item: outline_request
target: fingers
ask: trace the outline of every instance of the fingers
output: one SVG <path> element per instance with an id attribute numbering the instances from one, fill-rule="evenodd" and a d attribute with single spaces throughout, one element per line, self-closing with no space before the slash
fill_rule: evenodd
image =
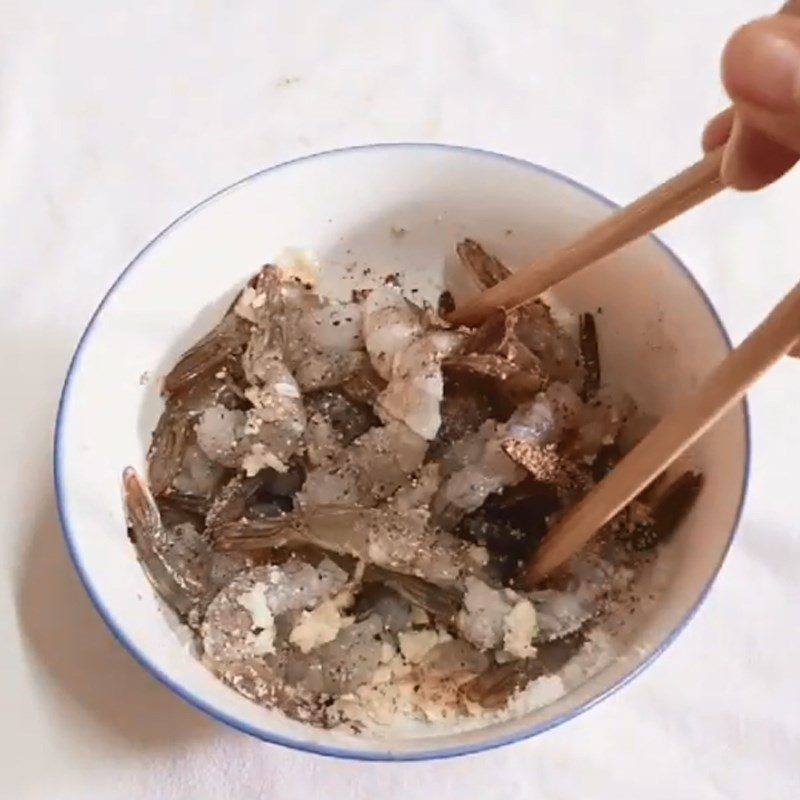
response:
<path id="1" fill-rule="evenodd" d="M 734 116 L 734 112 L 733 108 L 728 108 L 711 119 L 704 130 L 702 138 L 702 146 L 705 152 L 709 152 L 719 147 L 729 139 L 733 125 Z"/>
<path id="2" fill-rule="evenodd" d="M 758 189 L 774 181 L 794 165 L 800 152 L 800 15 L 800 0 L 792 0 L 781 14 L 746 25 L 733 35 L 723 54 L 723 82 L 734 103 L 736 122 L 728 111 L 711 121 L 704 135 L 704 146 L 713 147 L 729 141 L 722 167 L 723 180 L 729 185 L 744 190 Z"/>
<path id="3" fill-rule="evenodd" d="M 798 160 L 797 152 L 776 142 L 758 128 L 737 117 L 734 123 L 723 158 L 721 169 L 722 181 L 727 185 L 743 191 L 752 191 L 760 189 L 772 183 L 793 167 Z"/>
<path id="4" fill-rule="evenodd" d="M 798 114 L 800 110 L 800 17 L 782 14 L 755 21 L 738 30 L 728 42 L 723 55 L 722 71 L 725 88 L 735 103 L 741 103 L 755 107 L 775 116 L 777 124 L 783 118 Z"/>

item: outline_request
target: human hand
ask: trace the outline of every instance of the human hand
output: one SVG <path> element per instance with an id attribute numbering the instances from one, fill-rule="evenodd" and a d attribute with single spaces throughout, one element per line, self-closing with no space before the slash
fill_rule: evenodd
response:
<path id="1" fill-rule="evenodd" d="M 754 21 L 736 31 L 726 45 L 722 60 L 723 83 L 733 102 L 733 106 L 710 121 L 703 134 L 703 145 L 706 150 L 712 150 L 727 142 L 722 164 L 722 180 L 728 185 L 741 190 L 761 189 L 783 175 L 800 160 L 800 0 L 789 0 L 778 14 Z"/>
<path id="2" fill-rule="evenodd" d="M 732 106 L 711 120 L 703 133 L 703 147 L 707 152 L 727 143 L 722 164 L 722 177 L 725 184 L 743 190 L 754 190 L 764 187 L 783 175 L 800 160 L 800 0 L 788 0 L 778 14 L 752 22 L 736 31 L 726 45 L 722 59 L 723 83 L 733 102 Z M 800 358 L 800 339 L 790 355 Z"/>

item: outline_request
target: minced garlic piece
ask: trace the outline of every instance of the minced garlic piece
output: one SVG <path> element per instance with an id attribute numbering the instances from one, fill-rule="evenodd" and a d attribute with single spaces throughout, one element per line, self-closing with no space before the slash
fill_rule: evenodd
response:
<path id="1" fill-rule="evenodd" d="M 290 643 L 299 648 L 301 652 L 306 653 L 323 644 L 333 641 L 343 627 L 353 619 L 342 617 L 336 603 L 330 600 L 325 600 L 312 610 L 303 612 L 300 620 L 291 631 L 289 638 Z"/>
<path id="2" fill-rule="evenodd" d="M 532 644 L 537 631 L 536 611 L 532 603 L 526 599 L 520 599 L 505 617 L 503 622 L 504 632 L 503 646 L 505 651 L 519 658 L 527 658 L 535 655 L 536 649 Z"/>
<path id="3" fill-rule="evenodd" d="M 262 583 L 256 583 L 252 588 L 238 597 L 238 603 L 250 613 L 253 621 L 253 651 L 255 655 L 265 655 L 275 652 L 275 625 L 274 618 L 267 604 L 267 586 Z"/>

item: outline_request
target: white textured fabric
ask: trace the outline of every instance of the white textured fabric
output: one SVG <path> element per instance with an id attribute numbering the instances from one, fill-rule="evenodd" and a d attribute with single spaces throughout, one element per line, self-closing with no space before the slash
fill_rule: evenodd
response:
<path id="1" fill-rule="evenodd" d="M 117 273 L 144 244 L 178 214 L 219 187 L 267 165 L 316 150 L 379 140 L 430 140 L 473 145 L 509 153 L 559 169 L 620 201 L 628 200 L 696 157 L 701 123 L 724 103 L 717 76 L 718 53 L 733 26 L 772 9 L 758 0 L 697 3 L 693 0 L 399 0 L 306 0 L 294 3 L 271 0 L 138 2 L 3 0 L 0 5 L 0 466 L 0 643 L 0 795 L 14 799 L 306 798 L 322 792 L 349 798 L 577 798 L 726 800 L 800 797 L 800 535 L 797 402 L 800 395 L 800 363 L 783 363 L 752 394 L 755 447 L 749 502 L 738 538 L 711 597 L 679 641 L 632 685 L 574 722 L 526 743 L 455 761 L 414 765 L 369 765 L 324 759 L 261 744 L 209 720 L 156 684 L 114 641 L 90 606 L 67 559 L 54 511 L 51 483 L 51 436 L 57 398 L 70 356 L 87 319 Z M 726 195 L 667 228 L 663 237 L 696 272 L 737 341 L 800 275 L 800 171 L 757 197 Z"/>

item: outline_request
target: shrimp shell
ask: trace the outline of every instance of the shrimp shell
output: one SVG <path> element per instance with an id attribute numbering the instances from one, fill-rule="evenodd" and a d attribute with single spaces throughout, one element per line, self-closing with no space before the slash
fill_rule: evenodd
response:
<path id="1" fill-rule="evenodd" d="M 233 478 L 219 491 L 207 513 L 206 520 L 206 527 L 211 531 L 223 524 L 237 521 L 246 515 L 249 505 L 263 486 L 265 481 L 266 471 L 249 478 L 244 478 L 238 475 Z"/>
<path id="2" fill-rule="evenodd" d="M 502 708 L 515 692 L 521 690 L 530 681 L 542 676 L 557 673 L 579 651 L 585 640 L 585 633 L 580 631 L 553 641 L 538 643 L 536 657 L 523 660 L 517 660 L 500 665 L 493 665 L 460 688 L 467 701 L 479 704 L 488 709 Z"/>
<path id="3" fill-rule="evenodd" d="M 551 380 L 569 383 L 577 390 L 581 388 L 583 381 L 583 367 L 578 346 L 571 336 L 559 326 L 547 305 L 538 300 L 520 307 L 516 312 L 517 316 L 514 332 L 521 344 L 539 360 L 544 372 Z"/>
<path id="4" fill-rule="evenodd" d="M 386 382 L 369 363 L 365 363 L 361 369 L 342 384 L 339 389 L 342 393 L 355 402 L 371 405 L 375 403 L 379 395 L 386 388 Z"/>
<path id="5" fill-rule="evenodd" d="M 281 334 L 276 325 L 265 340 L 255 337 L 251 341 L 245 354 L 245 371 L 253 385 L 244 391 L 253 408 L 248 410 L 243 437 L 238 441 L 237 450 L 243 455 L 242 462 L 248 475 L 256 474 L 262 467 L 269 466 L 281 471 L 286 471 L 288 460 L 300 449 L 306 426 L 306 414 L 299 387 L 293 375 L 282 359 L 282 351 L 280 347 Z"/>
<path id="6" fill-rule="evenodd" d="M 516 311 L 499 311 L 489 317 L 464 343 L 463 354 L 447 360 L 446 366 L 453 370 L 489 377 L 495 380 L 499 388 L 516 404 L 529 399 L 547 385 L 547 378 L 540 361 L 520 339 L 517 332 L 520 316 Z"/>
<path id="7" fill-rule="evenodd" d="M 277 519 L 241 519 L 216 525 L 212 531 L 215 549 L 222 551 L 245 551 L 284 547 L 288 545 L 312 545 L 329 552 L 365 559 L 368 551 L 368 531 L 362 527 L 357 530 L 356 523 L 364 512 L 357 509 L 319 507 L 309 514 L 295 514 Z"/>
<path id="8" fill-rule="evenodd" d="M 148 477 L 154 493 L 160 495 L 169 490 L 175 478 L 181 470 L 185 452 L 192 435 L 192 422 L 183 409 L 172 402 L 168 402 L 153 433 L 147 456 Z"/>
<path id="9" fill-rule="evenodd" d="M 399 573 L 374 565 L 369 565 L 365 571 L 363 581 L 367 583 L 377 583 L 388 587 L 409 602 L 429 612 L 437 619 L 446 624 L 452 623 L 462 602 L 463 592 L 453 586 L 442 586 L 415 576 Z"/>
<path id="10" fill-rule="evenodd" d="M 427 527 L 427 514 L 410 512 L 402 514 L 386 509 L 319 507 L 305 513 L 297 512 L 278 519 L 262 520 L 246 519 L 218 526 L 213 532 L 215 549 L 222 551 L 249 551 L 300 545 L 312 545 L 324 551 L 353 557 L 360 561 L 384 567 L 398 573 L 408 574 L 436 582 L 447 583 L 457 579 L 460 573 L 472 569 L 467 544 L 442 532 Z"/>
<path id="11" fill-rule="evenodd" d="M 126 514 L 129 528 L 129 537 L 137 551 L 137 555 L 153 587 L 165 602 L 182 618 L 186 618 L 195 605 L 196 600 L 187 594 L 185 587 L 181 586 L 164 562 L 158 550 L 157 541 L 164 538 L 164 531 L 159 510 L 150 492 L 142 478 L 132 467 L 127 467 L 123 473 L 123 488 Z"/>
<path id="12" fill-rule="evenodd" d="M 514 693 L 525 686 L 531 678 L 531 669 L 528 661 L 513 661 L 502 665 L 493 665 L 461 687 L 461 691 L 466 700 L 473 703 L 477 703 L 488 709 L 497 709 L 502 708 Z"/>
<path id="13" fill-rule="evenodd" d="M 474 240 L 467 238 L 457 245 L 457 253 L 461 262 L 484 288 L 488 288 L 509 277 L 512 273 L 500 260 L 486 252 L 484 248 Z"/>
<path id="14" fill-rule="evenodd" d="M 160 511 L 162 519 L 172 517 L 179 518 L 183 521 L 190 521 L 198 525 L 202 525 L 210 509 L 211 501 L 207 497 L 175 491 L 157 498 L 157 505 Z"/>
<path id="15" fill-rule="evenodd" d="M 705 476 L 701 473 L 687 471 L 666 488 L 652 503 L 649 514 L 649 519 L 645 518 L 635 525 L 632 534 L 628 540 L 629 547 L 636 551 L 650 550 L 670 537 L 685 518 L 691 510 L 705 483 Z"/>
<path id="16" fill-rule="evenodd" d="M 584 368 L 584 379 L 580 397 L 585 401 L 594 395 L 599 388 L 601 379 L 598 342 L 595 319 L 592 314 L 587 313 L 580 316 L 579 341 L 581 356 Z"/>
<path id="17" fill-rule="evenodd" d="M 232 355 L 241 351 L 247 343 L 250 325 L 236 314 L 229 312 L 209 333 L 182 355 L 171 371 L 164 378 L 163 393 L 169 396 L 187 391 L 199 378 L 216 370 Z"/>

